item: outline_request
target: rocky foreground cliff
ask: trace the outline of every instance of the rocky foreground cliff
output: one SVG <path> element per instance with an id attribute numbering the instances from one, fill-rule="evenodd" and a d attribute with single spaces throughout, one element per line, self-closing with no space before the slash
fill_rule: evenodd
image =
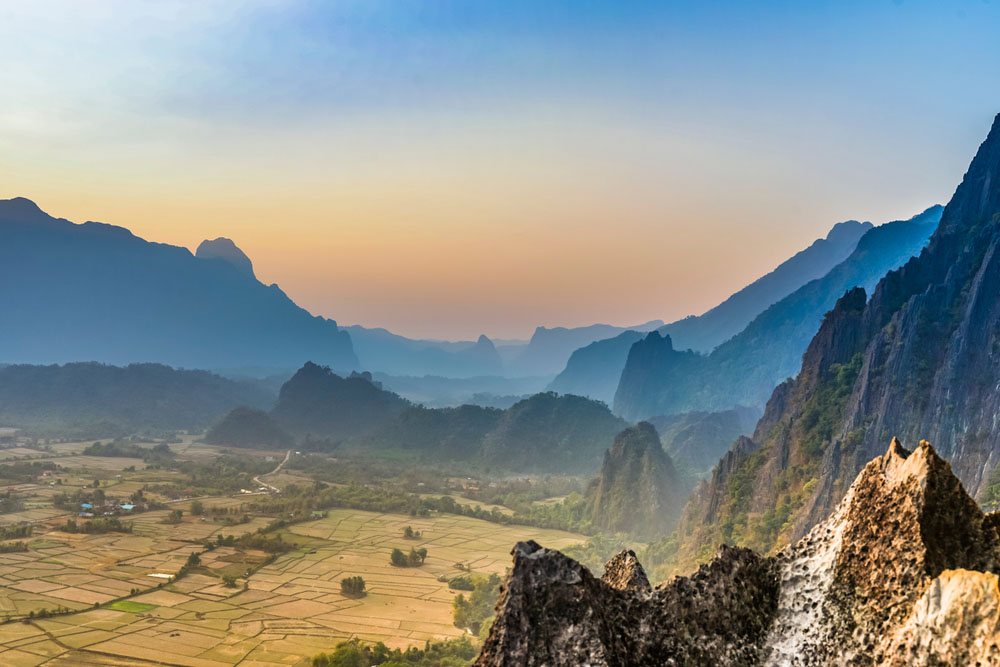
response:
<path id="1" fill-rule="evenodd" d="M 476 664 L 480 667 L 540 666 L 769 665 L 1000 665 L 1000 593 L 997 574 L 1000 564 L 1000 516 L 982 513 L 943 459 L 924 441 L 911 454 L 894 439 L 887 453 L 867 464 L 833 514 L 799 541 L 770 557 L 742 548 L 720 547 L 714 559 L 689 577 L 678 577 L 653 589 L 633 552 L 623 552 L 609 562 L 600 580 L 570 558 L 532 542 L 519 543 L 513 551 L 514 565 L 499 600 L 495 624 Z"/>

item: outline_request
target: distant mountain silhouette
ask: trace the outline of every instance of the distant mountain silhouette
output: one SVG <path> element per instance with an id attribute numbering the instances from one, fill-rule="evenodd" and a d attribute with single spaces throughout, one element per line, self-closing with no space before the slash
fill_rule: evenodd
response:
<path id="1" fill-rule="evenodd" d="M 219 259 L 225 261 L 234 266 L 242 272 L 252 278 L 256 278 L 250 258 L 228 238 L 220 237 L 213 240 L 205 240 L 197 248 L 195 256 L 201 259 Z"/>
<path id="2" fill-rule="evenodd" d="M 382 383 L 384 387 L 415 403 L 430 407 L 444 408 L 471 404 L 487 406 L 508 407 L 522 398 L 545 390 L 548 382 L 546 377 L 530 377 L 510 378 L 495 376 L 479 376 L 463 378 L 451 378 L 431 375 L 419 376 L 396 376 L 383 373 L 373 373 L 374 379 Z M 513 396 L 517 396 L 516 400 L 509 400 Z"/>
<path id="3" fill-rule="evenodd" d="M 371 371 L 400 376 L 419 376 L 430 375 L 457 378 L 466 378 L 480 376 L 498 376 L 504 374 L 504 365 L 491 340 L 483 334 L 477 341 L 451 342 L 411 339 L 380 328 L 368 328 L 357 325 L 344 327 L 350 334 L 362 367 Z"/>
<path id="4" fill-rule="evenodd" d="M 36 435 L 90 439 L 144 432 L 204 429 L 222 414 L 238 406 L 269 407 L 275 396 L 256 384 L 234 381 L 200 370 L 177 370 L 158 364 L 138 364 L 120 367 L 94 363 L 73 363 L 64 365 L 37 366 L 23 365 L 0 366 L 0 425 L 21 427 Z"/>
<path id="5" fill-rule="evenodd" d="M 145 241 L 124 228 L 95 222 L 76 224 L 47 215 L 28 199 L 0 200 L 0 309 L 5 325 L 0 327 L 0 362 L 45 363 L 90 360 L 119 364 L 153 361 L 176 366 L 200 368 L 233 368 L 254 365 L 293 369 L 309 358 L 342 369 L 358 368 L 349 335 L 332 320 L 313 316 L 290 300 L 276 285 L 265 286 L 252 277 L 252 267 L 238 259 L 244 254 L 220 241 L 210 242 L 199 259 L 184 248 Z"/>
<path id="6" fill-rule="evenodd" d="M 597 341 L 574 351 L 568 361 L 565 368 L 550 384 L 548 390 L 557 392 L 582 395 L 611 404 L 623 369 L 632 345 L 643 338 L 643 334 L 637 331 L 628 330 L 614 337 Z"/>
<path id="7" fill-rule="evenodd" d="M 853 252 L 860 238 L 874 226 L 869 222 L 846 221 L 835 224 L 825 238 L 818 239 L 767 274 L 742 289 L 700 316 L 693 316 L 659 327 L 659 333 L 670 336 L 677 350 L 691 349 L 708 352 L 743 329 L 751 320 L 773 304 L 807 283 L 824 275 Z M 548 388 L 553 391 L 582 395 L 612 403 L 631 344 L 639 340 L 635 331 L 592 343 L 573 352 L 562 371 Z"/>
<path id="8" fill-rule="evenodd" d="M 825 238 L 818 239 L 767 274 L 737 292 L 718 305 L 699 316 L 688 317 L 660 328 L 659 333 L 669 335 L 678 349 L 690 349 L 701 352 L 708 352 L 744 329 L 753 319 L 767 308 L 811 281 L 822 277 L 851 254 L 864 234 L 873 228 L 873 223 L 850 220 L 835 224 Z"/>
<path id="9" fill-rule="evenodd" d="M 631 347 L 614 400 L 614 411 L 629 420 L 694 411 L 724 411 L 738 405 L 761 407 L 779 383 L 796 373 L 809 342 L 820 327 L 823 317 L 846 291 L 855 286 L 870 290 L 882 276 L 919 254 L 941 219 L 943 207 L 935 206 L 908 220 L 891 222 L 869 230 L 848 258 L 818 280 L 811 281 L 760 314 L 741 332 L 707 355 L 677 349 L 670 336 L 654 332 Z"/>
<path id="10" fill-rule="evenodd" d="M 662 320 L 656 320 L 630 327 L 621 327 L 604 324 L 598 324 L 573 328 L 558 327 L 554 328 L 537 327 L 528 344 L 513 358 L 508 362 L 508 372 L 515 375 L 540 375 L 555 374 L 563 370 L 573 351 L 596 341 L 613 337 L 629 330 L 645 332 L 655 329 L 663 325 Z"/>

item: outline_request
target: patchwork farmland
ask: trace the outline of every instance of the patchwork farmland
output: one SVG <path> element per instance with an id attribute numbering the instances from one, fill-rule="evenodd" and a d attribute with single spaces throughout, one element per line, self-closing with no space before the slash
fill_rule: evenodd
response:
<path id="1" fill-rule="evenodd" d="M 447 581 L 459 574 L 502 574 L 510 563 L 510 549 L 517 540 L 534 539 L 556 548 L 583 542 L 582 536 L 560 531 L 501 525 L 469 517 L 435 512 L 426 517 L 346 509 L 328 509 L 323 516 L 273 529 L 273 516 L 250 511 L 243 515 L 248 496 L 200 496 L 201 517 L 190 514 L 196 499 L 172 501 L 149 490 L 177 483 L 177 470 L 147 468 L 130 458 L 80 456 L 78 451 L 21 452 L 17 454 L 60 466 L 58 487 L 39 482 L 12 487 L 25 499 L 21 511 L 0 516 L 0 526 L 33 521 L 31 536 L 22 539 L 28 550 L 0 554 L 0 622 L 0 665 L 171 665 L 197 667 L 308 665 L 313 656 L 351 638 L 402 648 L 460 636 L 464 633 L 452 623 L 452 600 L 458 592 Z M 140 488 L 168 506 L 127 517 L 132 533 L 67 533 L 62 526 L 74 513 L 52 507 L 54 492 L 88 488 L 93 476 L 103 477 L 102 487 L 108 495 L 134 493 Z M 273 554 L 224 539 L 257 534 L 281 539 L 289 551 Z M 392 549 L 427 549 L 427 558 L 420 567 L 395 567 L 389 562 Z M 352 598 L 341 593 L 340 580 L 357 575 L 365 579 L 367 595 Z M 207 446 L 178 445 L 207 462 L 220 453 Z M 279 478 L 282 483 L 309 481 L 286 473 Z M 182 509 L 183 519 L 170 522 L 174 509 Z M 417 536 L 405 539 L 404 529 L 410 526 Z"/>

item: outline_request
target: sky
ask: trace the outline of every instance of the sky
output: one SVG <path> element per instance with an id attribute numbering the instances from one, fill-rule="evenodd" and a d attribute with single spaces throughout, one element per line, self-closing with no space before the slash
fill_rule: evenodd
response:
<path id="1" fill-rule="evenodd" d="M 229 236 L 253 259 L 260 280 L 277 283 L 301 306 L 342 323 L 381 326 L 406 335 L 449 339 L 529 337 L 534 327 L 671 320 L 708 309 L 848 218 L 882 222 L 909 217 L 950 197 L 1000 106 L 1000 1 L 654 2 L 633 0 L 297 1 L 0 1 L 0 198 L 26 196 L 57 217 L 119 224 L 150 240 L 195 248 L 202 239 Z"/>

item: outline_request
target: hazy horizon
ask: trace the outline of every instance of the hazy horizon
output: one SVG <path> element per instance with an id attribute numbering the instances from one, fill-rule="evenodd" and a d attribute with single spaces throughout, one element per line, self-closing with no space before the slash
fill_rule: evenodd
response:
<path id="1" fill-rule="evenodd" d="M 302 307 L 344 323 L 385 328 L 403 335 L 443 339 L 527 338 L 536 326 L 625 325 L 702 313 L 848 218 L 886 223 L 948 200 L 1000 104 L 1000 44 L 993 37 L 1000 9 L 988 3 L 830 3 L 708 6 L 690 3 L 547 3 L 450 3 L 368 2 L 217 5 L 41 2 L 0 9 L 0 88 L 7 98 L 0 108 L 0 197 L 28 196 L 53 216 L 120 224 L 146 239 L 194 248 L 205 238 L 230 237 L 250 256 L 263 283 L 277 282 Z"/>

